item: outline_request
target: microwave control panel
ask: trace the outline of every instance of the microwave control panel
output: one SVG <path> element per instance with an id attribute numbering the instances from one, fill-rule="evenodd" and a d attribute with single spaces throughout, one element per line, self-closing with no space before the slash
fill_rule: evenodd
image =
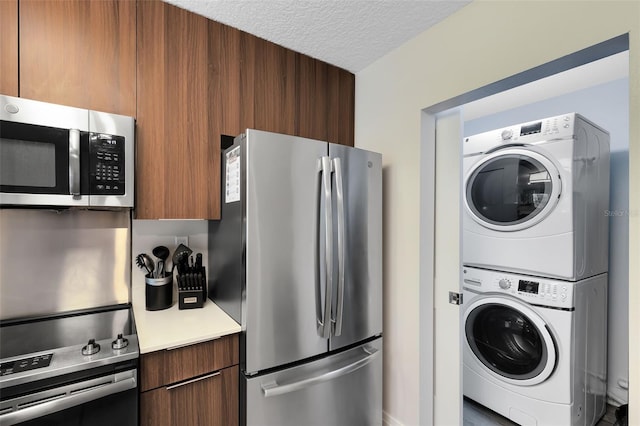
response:
<path id="1" fill-rule="evenodd" d="M 90 193 L 96 195 L 125 195 L 125 152 L 124 147 L 125 141 L 125 137 L 98 133 L 92 133 L 90 136 L 90 159 L 89 163 L 90 169 Z"/>

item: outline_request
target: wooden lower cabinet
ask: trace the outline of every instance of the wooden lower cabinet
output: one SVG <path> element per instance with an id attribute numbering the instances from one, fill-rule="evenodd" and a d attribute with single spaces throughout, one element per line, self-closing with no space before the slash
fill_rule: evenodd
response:
<path id="1" fill-rule="evenodd" d="M 193 426 L 197 425 L 226 426 L 237 425 L 239 421 L 239 402 L 238 385 L 239 375 L 238 366 L 236 365 L 196 378 L 142 393 L 140 400 L 141 407 L 140 414 L 140 424 L 152 426 Z"/>
<path id="2" fill-rule="evenodd" d="M 140 366 L 140 425 L 145 426 L 233 426 L 239 424 L 239 368 L 238 334 L 234 334 L 217 339 L 175 349 L 142 354 Z"/>

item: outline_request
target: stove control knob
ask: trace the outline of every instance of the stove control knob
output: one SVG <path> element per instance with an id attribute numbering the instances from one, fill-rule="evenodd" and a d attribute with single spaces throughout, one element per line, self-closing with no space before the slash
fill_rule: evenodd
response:
<path id="1" fill-rule="evenodd" d="M 113 341 L 111 345 L 113 350 L 119 350 L 127 347 L 128 345 L 128 339 L 124 338 L 122 334 L 118 334 L 117 338 Z"/>
<path id="2" fill-rule="evenodd" d="M 90 339 L 87 344 L 87 345 L 82 348 L 82 354 L 86 356 L 95 354 L 96 353 L 100 351 L 100 345 L 96 343 L 94 339 Z"/>
<path id="3" fill-rule="evenodd" d="M 499 280 L 499 284 L 500 288 L 506 290 L 510 288 L 511 287 L 511 283 L 508 279 L 504 278 Z"/>

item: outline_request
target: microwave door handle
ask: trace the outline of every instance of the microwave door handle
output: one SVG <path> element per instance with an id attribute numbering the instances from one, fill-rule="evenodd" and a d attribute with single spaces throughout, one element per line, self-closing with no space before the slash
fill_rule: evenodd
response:
<path id="1" fill-rule="evenodd" d="M 80 131 L 77 129 L 70 129 L 69 132 L 69 193 L 73 196 L 80 196 Z"/>

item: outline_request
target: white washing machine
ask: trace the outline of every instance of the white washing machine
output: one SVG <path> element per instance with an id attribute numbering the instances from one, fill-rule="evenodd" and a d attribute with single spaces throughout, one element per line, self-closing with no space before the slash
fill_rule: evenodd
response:
<path id="1" fill-rule="evenodd" d="M 463 387 L 464 395 L 521 425 L 545 426 L 594 425 L 606 410 L 607 360 L 607 274 L 602 274 L 576 282 L 570 282 L 467 267 L 463 267 Z"/>
<path id="2" fill-rule="evenodd" d="M 609 204 L 609 133 L 574 112 L 563 115 L 512 126 L 475 135 L 464 139 L 463 144 L 464 195 L 463 210 L 463 264 L 467 265 L 574 281 L 608 271 L 608 218 L 606 214 Z"/>

